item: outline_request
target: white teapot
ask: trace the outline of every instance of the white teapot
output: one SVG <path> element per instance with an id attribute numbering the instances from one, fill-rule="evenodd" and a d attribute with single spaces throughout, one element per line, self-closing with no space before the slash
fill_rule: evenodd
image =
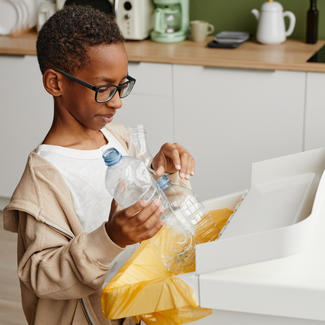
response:
<path id="1" fill-rule="evenodd" d="M 281 43 L 285 41 L 287 36 L 291 35 L 293 33 L 296 21 L 295 15 L 291 11 L 287 11 L 283 12 L 283 8 L 281 4 L 272 0 L 270 0 L 263 4 L 261 8 L 261 13 L 256 8 L 251 11 L 254 15 L 258 21 L 257 36 L 256 35 L 257 40 L 261 43 L 268 44 L 277 44 Z M 289 16 L 290 22 L 289 28 L 286 32 L 285 25 L 284 18 Z"/>

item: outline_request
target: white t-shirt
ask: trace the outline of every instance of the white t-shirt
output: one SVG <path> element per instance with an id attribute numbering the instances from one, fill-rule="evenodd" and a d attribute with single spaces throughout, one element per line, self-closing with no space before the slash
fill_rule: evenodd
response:
<path id="1" fill-rule="evenodd" d="M 102 157 L 102 153 L 109 148 L 114 147 L 123 155 L 127 155 L 126 151 L 118 141 L 107 129 L 103 128 L 101 131 L 108 141 L 106 145 L 94 150 L 81 150 L 52 145 L 43 144 L 39 145 L 36 152 L 52 164 L 59 170 L 71 192 L 74 205 L 75 211 L 81 223 L 82 227 L 85 232 L 90 232 L 98 228 L 104 222 L 108 220 L 112 198 L 105 186 L 105 180 L 106 166 Z"/>
<path id="2" fill-rule="evenodd" d="M 115 147 L 123 156 L 128 154 L 119 141 L 105 128 L 100 130 L 108 141 L 106 145 L 94 150 L 83 150 L 68 148 L 60 146 L 43 144 L 39 145 L 36 152 L 52 164 L 59 171 L 66 183 L 71 193 L 75 211 L 85 232 L 90 232 L 96 229 L 108 220 L 112 198 L 109 192 L 106 190 L 105 183 L 106 166 L 102 157 L 102 153 L 108 148 Z M 124 263 L 131 255 L 138 245 L 130 245 L 113 261 L 111 270 L 108 275 L 107 283 Z"/>

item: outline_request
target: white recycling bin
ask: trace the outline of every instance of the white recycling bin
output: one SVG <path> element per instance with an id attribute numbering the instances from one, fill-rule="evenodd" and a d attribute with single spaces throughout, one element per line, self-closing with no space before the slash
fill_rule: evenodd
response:
<path id="1" fill-rule="evenodd" d="M 235 210 L 217 240 L 196 246 L 196 273 L 201 274 L 232 267 L 288 256 L 299 252 L 307 246 L 315 224 L 316 218 L 312 211 L 315 196 L 325 165 L 325 147 L 256 163 L 252 167 L 251 185 L 248 191 L 233 194 L 204 202 L 207 211 L 220 208 L 229 208 Z"/>
<path id="2" fill-rule="evenodd" d="M 235 210 L 217 241 L 196 245 L 196 272 L 179 276 L 193 288 L 198 303 L 203 307 L 232 311 L 281 317 L 303 318 L 308 320 L 301 324 L 307 324 L 312 320 L 316 322 L 325 321 L 325 312 L 321 302 L 325 296 L 325 280 L 322 275 L 325 270 L 325 263 L 322 258 L 325 244 L 325 227 L 325 191 L 325 147 L 255 163 L 252 168 L 250 188 L 246 191 L 228 195 L 203 202 L 207 211 L 215 209 L 229 208 Z M 248 264 L 274 260 L 273 264 L 257 263 L 247 270 Z M 206 322 L 213 321 L 208 318 Z M 266 299 L 269 303 L 265 304 Z"/>

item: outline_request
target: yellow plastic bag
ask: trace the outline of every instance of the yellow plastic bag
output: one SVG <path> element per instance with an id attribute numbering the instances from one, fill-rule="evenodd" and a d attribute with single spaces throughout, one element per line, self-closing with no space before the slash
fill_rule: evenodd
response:
<path id="1" fill-rule="evenodd" d="M 142 243 L 140 246 L 103 290 L 101 299 L 102 305 L 102 311 L 105 317 L 109 319 L 116 319 L 133 316 L 138 321 L 142 320 L 148 325 L 175 325 L 182 324 L 202 318 L 211 314 L 211 310 L 199 307 L 195 300 L 193 289 L 185 282 L 177 277 L 162 264 L 159 253 L 155 252 L 152 244 L 149 240 Z M 195 238 L 196 243 L 201 243 L 215 239 L 233 211 L 228 209 L 213 210 L 203 217 L 197 227 Z M 159 233 L 153 239 L 156 243 L 160 243 L 163 250 L 168 236 L 168 228 L 163 227 Z M 193 263 L 185 267 L 181 273 L 191 272 L 195 271 L 195 259 L 193 258 Z M 214 226 L 210 227 L 213 221 Z M 167 245 L 168 249 L 171 245 Z"/>

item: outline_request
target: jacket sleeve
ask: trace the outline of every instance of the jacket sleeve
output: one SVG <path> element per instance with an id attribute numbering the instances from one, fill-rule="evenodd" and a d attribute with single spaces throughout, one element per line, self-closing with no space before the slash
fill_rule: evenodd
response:
<path id="1" fill-rule="evenodd" d="M 18 243 L 25 247 L 18 247 L 18 251 L 22 252 L 18 259 L 18 276 L 23 283 L 39 297 L 54 299 L 74 299 L 87 296 L 100 289 L 104 282 L 112 261 L 123 249 L 112 242 L 106 232 L 104 223 L 101 227 L 89 233 L 82 233 L 70 240 L 47 225 L 38 221 L 32 216 L 19 211 L 19 217 L 18 236 L 20 236 Z"/>

